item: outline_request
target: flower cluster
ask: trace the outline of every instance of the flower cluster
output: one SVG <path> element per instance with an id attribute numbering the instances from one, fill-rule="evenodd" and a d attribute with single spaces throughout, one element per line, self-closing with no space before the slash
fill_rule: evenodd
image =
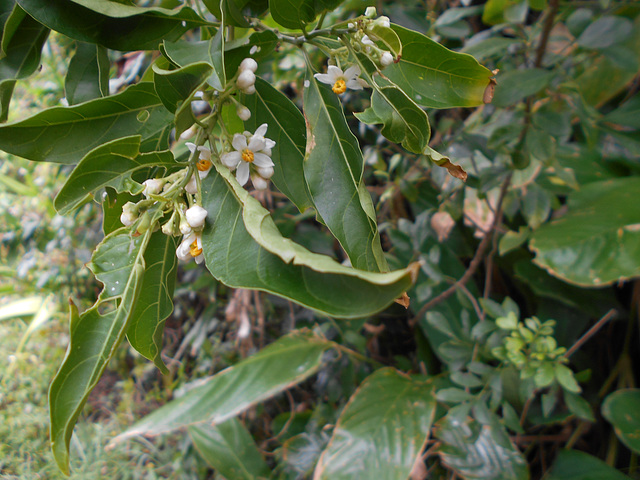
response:
<path id="1" fill-rule="evenodd" d="M 265 190 L 268 185 L 268 181 L 272 176 L 274 172 L 273 168 L 274 164 L 271 158 L 271 150 L 276 144 L 274 141 L 264 137 L 268 128 L 268 124 L 263 124 L 252 134 L 246 130 L 243 134 L 235 134 L 232 141 L 233 151 L 226 153 L 221 156 L 221 160 L 223 164 L 232 170 L 236 169 L 236 178 L 240 184 L 244 186 L 250 177 L 254 186 L 258 190 Z"/>

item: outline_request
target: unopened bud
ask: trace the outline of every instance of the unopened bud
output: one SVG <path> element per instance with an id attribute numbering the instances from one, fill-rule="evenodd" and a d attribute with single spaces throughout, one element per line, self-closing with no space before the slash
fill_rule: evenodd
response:
<path id="1" fill-rule="evenodd" d="M 252 72 L 256 72 L 258 65 L 257 63 L 254 59 L 250 58 L 245 58 L 241 63 L 239 67 L 239 70 L 243 71 L 248 70 Z"/>
<path id="2" fill-rule="evenodd" d="M 365 11 L 365 17 L 372 18 L 376 16 L 377 14 L 376 8 L 372 6 L 368 7 L 367 7 Z"/>
<path id="3" fill-rule="evenodd" d="M 245 106 L 239 104 L 236 111 L 238 116 L 241 120 L 246 121 L 251 117 L 251 111 Z"/>
<path id="4" fill-rule="evenodd" d="M 207 211 L 199 205 L 194 205 L 185 212 L 186 219 L 191 228 L 198 228 L 204 225 L 207 215 Z"/>
<path id="5" fill-rule="evenodd" d="M 380 62 L 380 64 L 384 67 L 386 67 L 390 65 L 394 62 L 394 58 L 392 54 L 390 52 L 386 51 L 381 55 Z"/>
<path id="6" fill-rule="evenodd" d="M 252 71 L 248 70 L 243 70 L 238 77 L 236 84 L 241 90 L 245 90 L 254 85 L 256 79 L 255 75 Z"/>
<path id="7" fill-rule="evenodd" d="M 161 192 L 164 185 L 165 181 L 164 179 L 149 179 L 143 182 L 143 184 L 145 187 L 143 192 L 145 196 L 153 195 L 157 194 Z"/>
<path id="8" fill-rule="evenodd" d="M 268 180 L 266 180 L 262 177 L 260 175 L 252 174 L 251 177 L 252 183 L 256 190 L 266 190 L 268 186 Z"/>

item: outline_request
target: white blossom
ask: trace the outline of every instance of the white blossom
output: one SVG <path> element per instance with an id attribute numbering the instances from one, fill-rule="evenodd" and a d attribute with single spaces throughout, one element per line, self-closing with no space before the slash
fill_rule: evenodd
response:
<path id="1" fill-rule="evenodd" d="M 375 46 L 375 44 L 370 38 L 368 35 L 364 35 L 361 40 L 361 43 L 368 46 Z"/>
<path id="2" fill-rule="evenodd" d="M 235 134 L 232 141 L 232 145 L 234 150 L 221 156 L 221 160 L 224 165 L 231 169 L 236 169 L 236 177 L 240 185 L 245 185 L 250 176 L 250 165 L 253 164 L 257 168 L 264 168 L 273 167 L 274 163 L 271 159 L 271 148 L 276 145 L 274 141 L 264 137 L 268 127 L 267 124 L 263 124 L 257 129 L 253 135 L 249 131 L 242 134 Z"/>
<path id="3" fill-rule="evenodd" d="M 205 222 L 207 215 L 207 211 L 199 205 L 195 205 L 186 210 L 185 215 L 188 222 L 191 228 L 198 228 L 203 226 Z"/>
<path id="4" fill-rule="evenodd" d="M 197 183 L 196 176 L 192 175 L 189 181 L 185 186 L 185 191 L 190 194 L 195 195 L 197 192 Z"/>
<path id="5" fill-rule="evenodd" d="M 315 74 L 314 77 L 319 81 L 326 84 L 332 85 L 332 91 L 337 94 L 341 94 L 345 92 L 347 88 L 355 90 L 362 90 L 363 87 L 359 80 L 359 76 L 361 72 L 359 66 L 355 65 L 350 66 L 344 73 L 338 66 L 330 65 L 326 74 Z"/>
<path id="6" fill-rule="evenodd" d="M 200 179 L 203 179 L 207 177 L 212 167 L 211 157 L 211 153 L 210 149 L 204 146 L 198 146 L 197 149 L 199 152 L 199 159 L 196 165 Z M 188 148 L 191 153 L 195 153 L 196 147 L 194 143 L 188 142 L 184 144 L 188 147 Z M 197 187 L 195 184 L 190 186 L 193 192 L 187 191 L 194 194 Z"/>
<path id="7" fill-rule="evenodd" d="M 388 17 L 386 16 L 379 16 L 373 23 L 382 27 L 390 28 L 390 21 Z"/>
<path id="8" fill-rule="evenodd" d="M 176 254 L 179 259 L 183 261 L 188 261 L 193 257 L 198 265 L 204 261 L 201 237 L 198 233 L 192 232 L 189 234 L 184 236 L 182 241 L 176 250 Z"/>

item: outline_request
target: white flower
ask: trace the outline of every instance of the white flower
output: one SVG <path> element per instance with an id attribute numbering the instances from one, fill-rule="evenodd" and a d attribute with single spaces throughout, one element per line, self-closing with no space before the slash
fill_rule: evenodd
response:
<path id="1" fill-rule="evenodd" d="M 390 52 L 386 51 L 381 55 L 380 62 L 383 67 L 385 67 L 390 65 L 394 62 L 394 58 L 393 56 Z"/>
<path id="2" fill-rule="evenodd" d="M 361 40 L 361 43 L 365 45 L 371 46 L 375 46 L 375 43 L 370 39 L 368 35 L 364 35 Z"/>
<path id="3" fill-rule="evenodd" d="M 164 185 L 165 181 L 162 179 L 149 179 L 143 182 L 144 188 L 143 193 L 145 196 L 154 195 L 158 194 L 162 189 Z"/>
<path id="4" fill-rule="evenodd" d="M 364 16 L 371 18 L 375 16 L 376 16 L 377 12 L 375 7 L 371 6 L 370 6 L 366 8 Z"/>
<path id="5" fill-rule="evenodd" d="M 238 116 L 241 120 L 246 121 L 251 117 L 251 111 L 245 106 L 238 104 L 236 111 L 236 112 Z"/>
<path id="6" fill-rule="evenodd" d="M 125 226 L 130 226 L 137 220 L 138 216 L 136 206 L 131 202 L 127 202 L 123 207 L 123 211 L 120 218 L 121 223 Z"/>
<path id="7" fill-rule="evenodd" d="M 188 261 L 193 257 L 198 265 L 203 262 L 204 258 L 202 246 L 201 236 L 195 232 L 191 232 L 190 234 L 185 236 L 176 251 L 176 254 L 179 259 L 184 261 Z"/>
<path id="8" fill-rule="evenodd" d="M 275 146 L 275 142 L 264 137 L 268 127 L 267 124 L 262 124 L 252 136 L 248 131 L 243 134 L 235 134 L 232 141 L 232 145 L 235 151 L 229 152 L 221 156 L 221 160 L 224 165 L 233 170 L 237 168 L 236 177 L 240 185 L 245 185 L 250 176 L 250 165 L 252 164 L 257 168 L 262 168 L 273 167 L 274 164 L 270 157 L 271 153 L 271 148 Z"/>
<path id="9" fill-rule="evenodd" d="M 245 93 L 253 93 L 249 91 L 255 88 L 254 83 L 255 85 L 256 78 L 255 74 L 250 70 L 242 70 L 237 79 L 236 84 L 239 89 Z"/>
<path id="10" fill-rule="evenodd" d="M 258 65 L 256 61 L 254 59 L 250 58 L 244 58 L 239 67 L 240 72 L 241 71 L 249 70 L 254 73 L 257 69 Z"/>
<path id="11" fill-rule="evenodd" d="M 204 146 L 198 146 L 197 149 L 200 153 L 199 154 L 199 159 L 196 165 L 199 175 L 200 179 L 203 179 L 207 177 L 209 173 L 212 166 L 211 157 L 211 153 L 210 149 Z M 185 143 L 192 155 L 195 152 L 196 148 L 195 144 L 189 142 Z M 193 188 L 194 191 L 197 188 Z M 190 194 L 191 192 L 187 190 Z"/>
<path id="12" fill-rule="evenodd" d="M 186 210 L 185 214 L 188 222 L 191 228 L 198 228 L 204 225 L 207 215 L 207 211 L 199 205 L 195 205 L 190 208 Z"/>
<path id="13" fill-rule="evenodd" d="M 359 81 L 358 77 L 361 72 L 359 66 L 353 65 L 344 72 L 337 66 L 329 65 L 327 74 L 315 74 L 314 77 L 319 81 L 326 84 L 332 85 L 332 91 L 337 94 L 341 94 L 345 92 L 347 88 L 355 90 L 361 90 L 363 87 Z"/>
<path id="14" fill-rule="evenodd" d="M 386 16 L 379 16 L 374 22 L 374 24 L 381 26 L 381 27 L 390 28 L 390 21 L 388 17 Z"/>

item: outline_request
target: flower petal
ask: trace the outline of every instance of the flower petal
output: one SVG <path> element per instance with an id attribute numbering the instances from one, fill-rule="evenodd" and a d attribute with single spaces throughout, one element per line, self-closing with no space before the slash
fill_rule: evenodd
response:
<path id="1" fill-rule="evenodd" d="M 236 174 L 236 178 L 240 185 L 243 186 L 246 184 L 249 178 L 250 174 L 249 167 L 249 163 L 243 162 L 238 166 Z"/>
<path id="2" fill-rule="evenodd" d="M 344 76 L 347 80 L 348 81 L 349 81 L 359 75 L 360 75 L 361 71 L 358 65 L 352 65 L 345 71 Z"/>
<path id="3" fill-rule="evenodd" d="M 247 148 L 253 152 L 256 152 L 262 150 L 266 146 L 264 137 L 254 135 L 249 142 Z"/>
<path id="4" fill-rule="evenodd" d="M 265 139 L 265 144 L 267 149 L 272 149 L 276 144 L 276 142 L 270 139 L 266 138 Z"/>
<path id="5" fill-rule="evenodd" d="M 236 168 L 241 161 L 242 157 L 240 151 L 234 151 L 225 154 L 220 157 L 223 164 L 229 168 L 232 169 Z"/>
<path id="6" fill-rule="evenodd" d="M 270 157 L 262 153 L 255 153 L 254 156 L 254 160 L 253 162 L 256 167 L 266 167 L 273 166 L 274 164 Z"/>
<path id="7" fill-rule="evenodd" d="M 264 123 L 257 128 L 254 134 L 254 136 L 264 137 L 264 136 L 266 133 L 268 128 L 268 124 Z"/>
<path id="8" fill-rule="evenodd" d="M 331 77 L 331 84 L 335 83 L 335 82 L 339 77 L 343 77 L 344 75 L 342 70 L 338 67 L 334 65 L 329 65 L 327 71 L 328 75 Z"/>
<path id="9" fill-rule="evenodd" d="M 240 134 L 235 134 L 232 141 L 232 145 L 235 150 L 240 151 L 247 148 L 247 139 L 244 135 Z"/>
<path id="10" fill-rule="evenodd" d="M 314 76 L 319 82 L 331 85 L 333 85 L 334 81 L 333 79 L 332 81 L 332 76 L 328 74 L 321 74 L 319 73 L 314 75 Z"/>
<path id="11" fill-rule="evenodd" d="M 350 79 L 346 84 L 347 88 L 354 90 L 361 90 L 364 88 L 363 87 L 357 79 Z"/>
<path id="12" fill-rule="evenodd" d="M 194 143 L 190 142 L 186 142 L 185 144 L 191 153 L 195 153 L 194 152 L 196 148 L 196 145 Z"/>

